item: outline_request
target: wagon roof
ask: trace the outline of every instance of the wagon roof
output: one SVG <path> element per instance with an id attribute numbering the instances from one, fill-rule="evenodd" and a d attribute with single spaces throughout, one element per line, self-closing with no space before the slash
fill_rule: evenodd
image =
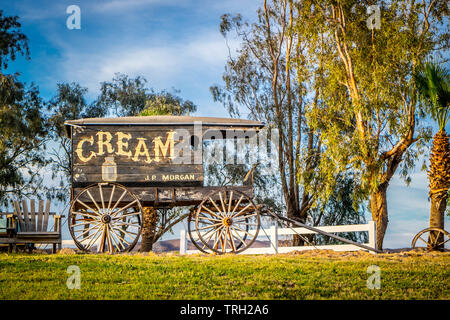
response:
<path id="1" fill-rule="evenodd" d="M 204 117 L 180 116 L 132 116 L 130 117 L 102 118 L 89 118 L 74 120 L 69 120 L 65 122 L 65 124 L 84 125 L 107 124 L 118 125 L 142 124 L 149 125 L 165 125 L 169 124 L 182 125 L 192 125 L 196 122 L 200 121 L 204 124 L 209 125 L 230 125 L 228 126 L 242 125 L 252 127 L 260 127 L 265 126 L 263 122 L 251 120 L 230 118 Z"/>
<path id="2" fill-rule="evenodd" d="M 70 126 L 120 125 L 168 126 L 190 126 L 195 124 L 195 122 L 201 122 L 203 126 L 208 126 L 232 128 L 232 127 L 247 128 L 261 128 L 265 126 L 264 122 L 252 120 L 229 118 L 207 117 L 177 116 L 134 116 L 130 117 L 102 118 L 88 118 L 64 121 L 68 132 Z"/>

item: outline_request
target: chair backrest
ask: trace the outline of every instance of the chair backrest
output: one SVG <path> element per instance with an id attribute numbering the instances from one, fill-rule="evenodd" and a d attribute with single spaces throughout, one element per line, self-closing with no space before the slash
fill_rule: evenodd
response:
<path id="1" fill-rule="evenodd" d="M 19 226 L 21 232 L 47 232 L 48 224 L 48 219 L 50 211 L 50 205 L 51 201 L 47 200 L 45 204 L 45 211 L 44 208 L 44 200 L 39 200 L 38 206 L 38 210 L 36 213 L 35 200 L 30 200 L 30 210 L 28 210 L 27 200 L 22 200 L 22 209 L 20 208 L 19 201 L 14 201 L 15 214 L 16 214 L 18 220 Z"/>

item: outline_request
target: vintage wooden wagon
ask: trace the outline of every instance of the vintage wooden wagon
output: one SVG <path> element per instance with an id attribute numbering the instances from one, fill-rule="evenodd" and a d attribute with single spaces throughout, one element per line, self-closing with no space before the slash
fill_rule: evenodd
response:
<path id="1" fill-rule="evenodd" d="M 147 117 L 95 118 L 66 121 L 67 133 L 72 142 L 72 178 L 71 205 L 68 218 L 68 227 L 77 247 L 84 251 L 95 250 L 102 252 L 129 252 L 138 242 L 143 222 L 143 207 L 166 208 L 177 206 L 193 206 L 188 219 L 189 234 L 194 245 L 202 251 L 219 253 L 243 251 L 253 243 L 257 236 L 260 225 L 260 212 L 253 200 L 252 169 L 247 175 L 243 185 L 230 187 L 204 186 L 203 141 L 210 139 L 233 139 L 244 132 L 246 136 L 254 134 L 264 126 L 262 122 L 238 119 L 180 116 L 151 116 Z"/>

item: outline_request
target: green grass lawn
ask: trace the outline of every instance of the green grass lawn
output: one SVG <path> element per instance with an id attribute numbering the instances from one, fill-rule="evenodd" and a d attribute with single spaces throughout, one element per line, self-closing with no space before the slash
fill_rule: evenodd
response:
<path id="1" fill-rule="evenodd" d="M 311 253 L 302 254 L 251 256 L 182 256 L 170 254 L 159 255 L 153 254 L 96 255 L 90 254 L 56 255 L 40 254 L 0 254 L 0 299 L 449 299 L 450 253 L 428 254 L 424 253 L 386 254 L 376 256 L 368 253 L 350 253 L 340 254 L 327 252 Z M 381 271 L 381 289 L 367 289 L 367 268 L 371 265 L 378 265 Z M 81 273 L 81 288 L 69 290 L 66 285 L 68 277 L 67 268 L 72 265 L 79 266 Z"/>

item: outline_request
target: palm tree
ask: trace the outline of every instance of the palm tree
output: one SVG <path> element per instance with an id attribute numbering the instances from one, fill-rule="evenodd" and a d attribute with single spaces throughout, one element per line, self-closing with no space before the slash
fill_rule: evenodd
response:
<path id="1" fill-rule="evenodd" d="M 437 121 L 439 129 L 433 138 L 433 144 L 430 156 L 430 167 L 428 173 L 431 203 L 430 222 L 430 227 L 436 227 L 444 229 L 444 218 L 447 205 L 448 193 L 450 186 L 450 152 L 449 135 L 445 132 L 445 127 L 450 117 L 449 100 L 449 75 L 448 70 L 433 62 L 427 62 L 425 65 L 421 66 L 414 76 L 420 99 L 425 109 L 430 115 L 433 120 Z"/>

